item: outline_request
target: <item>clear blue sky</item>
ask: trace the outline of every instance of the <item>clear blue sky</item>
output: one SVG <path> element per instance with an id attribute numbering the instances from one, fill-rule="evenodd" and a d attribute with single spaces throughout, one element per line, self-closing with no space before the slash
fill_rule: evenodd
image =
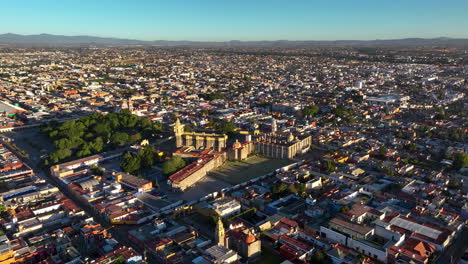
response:
<path id="1" fill-rule="evenodd" d="M 0 0 L 0 33 L 36 34 L 45 33 L 67 35 L 86 35 L 127 38 L 147 40 L 204 40 L 213 41 L 236 40 L 276 40 L 280 39 L 297 40 L 375 39 L 382 39 L 416 37 L 459 37 L 468 38 L 468 0 Z"/>

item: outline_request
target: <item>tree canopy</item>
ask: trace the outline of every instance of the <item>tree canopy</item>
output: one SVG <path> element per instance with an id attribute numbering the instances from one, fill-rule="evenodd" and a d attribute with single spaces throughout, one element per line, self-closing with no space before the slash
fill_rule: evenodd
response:
<path id="1" fill-rule="evenodd" d="M 2 202 L 0 205 L 0 213 L 2 213 L 6 211 L 7 209 L 6 204 L 5 206 Z"/>
<path id="2" fill-rule="evenodd" d="M 54 140 L 54 144 L 56 151 L 50 154 L 46 160 L 44 165 L 52 165 L 71 157 L 76 158 L 83 157 L 102 152 L 113 148 L 135 143 L 144 138 L 148 139 L 154 137 L 162 132 L 162 124 L 158 122 L 153 122 L 147 119 L 143 119 L 127 110 L 106 114 L 97 113 L 74 120 L 67 121 L 63 123 L 53 122 L 49 123 L 42 131 L 46 133 Z"/>
<path id="3" fill-rule="evenodd" d="M 302 111 L 305 116 L 312 117 L 318 113 L 319 113 L 320 109 L 318 106 L 314 105 L 308 105 L 310 106 L 306 106 Z"/>
<path id="4" fill-rule="evenodd" d="M 150 144 L 139 150 L 135 155 L 130 152 L 125 153 L 121 166 L 122 170 L 128 173 L 132 173 L 133 174 L 149 168 L 154 165 L 158 161 L 159 161 L 156 155 L 155 151 L 154 146 Z"/>
<path id="5" fill-rule="evenodd" d="M 457 153 L 455 156 L 453 166 L 458 169 L 463 168 L 464 168 L 468 167 L 468 153 Z"/>
<path id="6" fill-rule="evenodd" d="M 121 165 L 122 170 L 128 173 L 134 173 L 141 169 L 141 160 L 139 156 L 137 155 L 133 155 L 132 153 L 128 152 L 124 155 L 122 164 Z"/>
<path id="7" fill-rule="evenodd" d="M 168 175 L 169 175 L 184 167 L 185 167 L 186 163 L 180 156 L 176 155 L 171 158 L 172 159 L 165 161 L 162 167 L 163 169 L 163 174 Z"/>
<path id="8" fill-rule="evenodd" d="M 354 113 L 351 109 L 349 109 L 342 105 L 341 105 L 336 108 L 332 110 L 333 114 L 342 119 L 342 122 L 345 124 L 351 124 L 357 121 Z"/>
<path id="9" fill-rule="evenodd" d="M 234 123 L 230 121 L 223 121 L 219 123 L 217 123 L 216 122 L 215 127 L 218 132 L 224 134 L 230 134 L 236 131 L 237 128 L 236 127 Z"/>
<path id="10" fill-rule="evenodd" d="M 336 170 L 337 169 L 337 165 L 333 162 L 329 160 L 327 160 L 325 164 L 324 170 L 329 173 L 330 173 Z"/>
<path id="11" fill-rule="evenodd" d="M 332 264 L 333 262 L 330 256 L 328 256 L 325 252 L 321 251 L 317 251 L 311 258 L 309 263 L 314 264 Z"/>

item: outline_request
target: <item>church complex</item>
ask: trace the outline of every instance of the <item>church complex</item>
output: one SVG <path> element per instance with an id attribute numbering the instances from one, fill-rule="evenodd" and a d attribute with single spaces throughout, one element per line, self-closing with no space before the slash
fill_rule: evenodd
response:
<path id="1" fill-rule="evenodd" d="M 228 146 L 228 136 L 223 134 L 210 133 L 188 132 L 184 131 L 184 126 L 178 118 L 172 126 L 178 150 L 174 154 L 196 158 L 193 162 L 169 177 L 168 183 L 174 189 L 182 191 L 189 187 L 205 176 L 209 171 L 222 165 L 225 160 L 242 160 L 255 153 L 278 159 L 291 159 L 298 155 L 306 152 L 310 149 L 311 143 L 311 135 L 300 135 L 294 136 L 291 132 L 287 133 L 277 133 L 275 124 L 272 133 L 259 136 L 253 138 L 251 134 L 245 135 L 245 140 L 241 143 L 238 139 L 230 146 Z"/>

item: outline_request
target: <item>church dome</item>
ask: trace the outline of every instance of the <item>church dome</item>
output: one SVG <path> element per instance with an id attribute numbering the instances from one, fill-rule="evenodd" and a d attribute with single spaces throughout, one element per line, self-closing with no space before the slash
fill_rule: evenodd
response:
<path id="1" fill-rule="evenodd" d="M 249 234 L 245 237 L 245 243 L 249 244 L 254 242 L 256 241 L 256 237 L 252 234 L 251 233 Z"/>

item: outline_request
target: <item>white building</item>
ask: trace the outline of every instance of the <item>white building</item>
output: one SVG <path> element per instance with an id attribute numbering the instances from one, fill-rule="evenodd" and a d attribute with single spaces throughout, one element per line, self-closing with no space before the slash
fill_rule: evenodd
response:
<path id="1" fill-rule="evenodd" d="M 240 213 L 241 209 L 241 204 L 237 200 L 230 198 L 224 198 L 226 199 L 222 199 L 215 201 L 212 205 L 213 209 L 222 217 L 227 217 Z"/>

